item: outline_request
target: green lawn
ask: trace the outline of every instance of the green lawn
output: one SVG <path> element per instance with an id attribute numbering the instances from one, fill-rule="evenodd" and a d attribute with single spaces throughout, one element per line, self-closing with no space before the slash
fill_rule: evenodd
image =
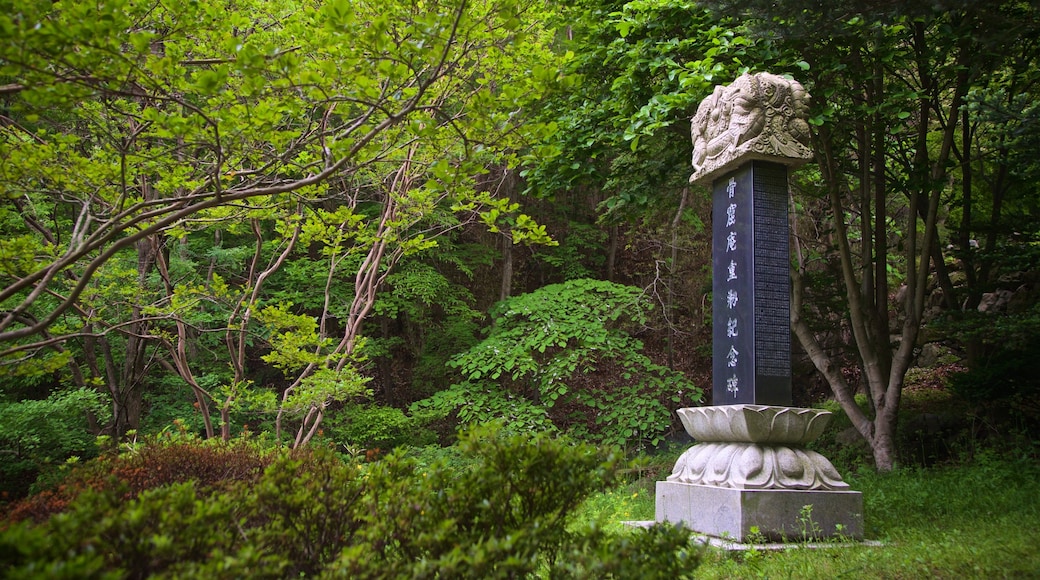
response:
<path id="1" fill-rule="evenodd" d="M 1002 459 L 986 456 L 965 465 L 926 469 L 906 469 L 887 474 L 865 472 L 847 477 L 847 482 L 864 493 L 866 538 L 882 542 L 881 546 L 847 545 L 832 548 L 808 549 L 796 544 L 780 552 L 755 549 L 735 553 L 710 548 L 694 578 L 987 578 L 1040 578 L 1040 464 L 1031 459 Z M 621 530 L 619 520 L 651 520 L 654 507 L 652 482 L 641 481 L 627 487 L 591 498 L 586 505 L 585 519 L 612 519 L 612 525 Z"/>

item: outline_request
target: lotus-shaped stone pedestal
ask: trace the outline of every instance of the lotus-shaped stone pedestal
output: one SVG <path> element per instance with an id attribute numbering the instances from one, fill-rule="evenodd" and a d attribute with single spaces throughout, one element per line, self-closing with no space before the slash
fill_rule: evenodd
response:
<path id="1" fill-rule="evenodd" d="M 832 415 L 825 410 L 751 405 L 730 405 L 681 409 L 677 411 L 689 435 L 701 443 L 689 449 L 678 460 L 668 481 L 744 489 L 793 489 L 808 490 L 849 488 L 828 459 L 819 453 L 801 448 L 821 435 Z"/>
<path id="2" fill-rule="evenodd" d="M 681 455 L 669 477 L 657 485 L 657 521 L 681 522 L 697 532 L 743 541 L 753 534 L 776 540 L 806 539 L 807 529 L 812 531 L 813 539 L 838 535 L 849 538 L 862 537 L 862 495 L 850 490 L 829 460 L 819 453 L 803 448 L 821 434 L 831 418 L 831 413 L 823 410 L 756 405 L 728 405 L 681 409 L 677 411 L 687 431 L 698 443 Z"/>

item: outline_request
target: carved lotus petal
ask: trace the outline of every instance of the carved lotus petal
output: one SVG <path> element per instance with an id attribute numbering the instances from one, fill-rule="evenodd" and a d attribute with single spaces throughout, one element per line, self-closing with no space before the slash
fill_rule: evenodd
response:
<path id="1" fill-rule="evenodd" d="M 696 440 L 703 442 L 740 442 L 781 445 L 805 445 L 818 437 L 826 427 L 832 414 L 825 410 L 756 405 L 727 405 L 684 408 L 677 412 L 688 434 Z"/>
<path id="2" fill-rule="evenodd" d="M 739 454 L 740 458 L 735 474 L 745 487 L 756 488 L 768 487 L 771 479 L 771 474 L 767 466 L 770 461 L 771 449 L 756 449 L 751 446 L 744 446 Z M 735 446 L 738 450 L 741 446 Z"/>
<path id="3" fill-rule="evenodd" d="M 678 460 L 668 481 L 740 489 L 844 490 L 848 487 L 831 463 L 822 455 L 813 451 L 783 446 L 770 446 L 751 443 L 733 443 L 711 442 L 696 445 L 687 450 Z"/>

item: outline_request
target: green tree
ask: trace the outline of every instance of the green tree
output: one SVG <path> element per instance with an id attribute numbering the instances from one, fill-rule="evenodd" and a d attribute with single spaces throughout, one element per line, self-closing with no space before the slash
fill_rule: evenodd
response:
<path id="1" fill-rule="evenodd" d="M 942 6 L 835 2 L 828 5 L 754 2 L 740 7 L 762 34 L 772 35 L 780 45 L 799 54 L 809 66 L 803 78 L 815 101 L 812 124 L 819 175 L 802 175 L 803 208 L 819 212 L 800 217 L 793 291 L 792 324 L 795 334 L 860 433 L 870 443 L 878 469 L 889 470 L 896 464 L 894 435 L 905 374 L 914 360 L 933 269 L 951 301 L 955 295 L 948 278 L 941 239 L 948 203 L 957 193 L 953 186 L 958 176 L 955 152 L 958 139 L 971 143 L 971 127 L 986 121 L 968 106 L 970 92 L 1005 77 L 1008 63 L 1034 56 L 1036 9 L 1020 1 L 983 5 L 959 1 Z M 841 265 L 837 273 L 846 307 L 839 315 L 848 321 L 862 385 L 869 394 L 870 408 L 864 412 L 853 400 L 859 386 L 844 376 L 842 360 L 825 347 L 824 337 L 833 333 L 834 319 L 812 320 L 821 310 L 810 302 L 806 279 L 817 274 L 816 257 Z M 729 2 L 709 2 L 723 11 L 739 10 Z M 899 302 L 892 299 L 901 286 Z"/>
<path id="2" fill-rule="evenodd" d="M 689 119 L 716 82 L 735 77 L 753 64 L 754 43 L 734 20 L 716 19 L 693 2 L 682 0 L 658 0 L 629 2 L 585 0 L 560 11 L 561 27 L 566 26 L 566 37 L 558 40 L 561 49 L 570 51 L 566 67 L 570 77 L 567 86 L 550 94 L 541 104 L 541 113 L 554 130 L 532 150 L 523 174 L 534 194 L 561 197 L 572 191 L 583 193 L 583 188 L 603 189 L 603 209 L 614 221 L 639 215 L 670 191 L 676 201 L 689 179 Z"/>
<path id="3" fill-rule="evenodd" d="M 228 412 L 246 378 L 244 348 L 258 338 L 267 345 L 269 361 L 287 374 L 278 413 L 298 412 L 297 446 L 313 436 L 330 401 L 360 392 L 362 382 L 353 369 L 362 326 L 388 273 L 402 257 L 437 246 L 437 236 L 472 222 L 488 223 L 518 213 L 518 205 L 473 186 L 473 178 L 492 164 L 508 163 L 525 106 L 555 75 L 554 56 L 541 49 L 541 15 L 534 3 L 508 1 L 484 4 L 452 0 L 429 2 L 176 2 L 151 5 L 120 1 L 96 5 L 59 2 L 46 5 L 18 0 L 5 6 L 0 21 L 0 109 L 0 199 L 3 203 L 0 284 L 0 359 L 10 368 L 35 373 L 65 368 L 76 384 L 104 384 L 114 394 L 116 432 L 137 425 L 141 386 L 148 371 L 160 363 L 190 385 L 210 433 L 209 404 L 218 400 L 225 432 Z M 328 265 L 322 279 L 277 303 L 263 294 L 275 274 L 300 251 L 314 252 Z M 221 396 L 204 388 L 194 368 L 200 336 L 223 329 L 229 390 Z M 543 230 L 529 219 L 513 235 L 536 241 L 548 240 Z M 221 280 L 212 272 L 220 255 L 244 269 Z M 211 240 L 211 262 L 191 264 L 189 249 Z M 221 237 L 252 240 L 254 247 L 222 248 Z M 352 281 L 352 293 L 331 289 L 341 275 Z M 295 306 L 315 298 L 317 308 Z"/>
<path id="4" fill-rule="evenodd" d="M 559 247 L 538 251 L 555 281 L 591 276 L 643 286 L 661 305 L 653 326 L 666 329 L 669 366 L 684 358 L 675 346 L 694 342 L 704 335 L 705 296 L 710 292 L 709 271 L 703 267 L 710 253 L 710 237 L 703 221 L 711 201 L 704 190 L 689 185 L 691 143 L 689 121 L 700 102 L 716 85 L 769 62 L 774 73 L 800 70 L 793 59 L 781 59 L 770 40 L 750 34 L 742 20 L 715 16 L 696 3 L 686 0 L 581 0 L 560 11 L 557 46 L 570 57 L 566 62 L 567 82 L 540 100 L 539 115 L 550 131 L 532 147 L 521 172 L 531 194 L 551 202 L 552 218 L 538 213 L 540 222 L 557 224 Z M 620 265 L 625 255 L 639 254 L 639 259 Z"/>
<path id="5" fill-rule="evenodd" d="M 1021 163 L 1033 118 L 1037 45 L 1035 5 L 1026 2 L 916 4 L 881 2 L 736 2 L 712 0 L 695 4 L 674 1 L 584 2 L 566 14 L 572 35 L 559 43 L 575 52 L 569 63 L 576 77 L 572 90 L 552 94 L 544 113 L 561 129 L 541 145 L 526 173 L 534 191 L 557 194 L 601 185 L 608 215 L 643 215 L 655 192 L 679 191 L 689 145 L 684 121 L 712 85 L 726 83 L 748 69 L 795 75 L 814 95 L 814 144 L 818 163 L 797 174 L 793 330 L 874 452 L 879 469 L 895 465 L 893 438 L 905 374 L 915 357 L 933 270 L 948 307 L 970 304 L 994 285 L 994 264 L 1009 255 L 1000 248 L 1029 246 L 998 232 L 1035 215 L 1035 183 L 1025 178 L 1036 164 Z M 969 286 L 954 288 L 943 252 L 951 243 L 969 269 Z M 844 320 L 851 337 L 850 353 L 835 348 L 838 320 Z M 853 392 L 862 387 L 869 392 L 870 410 L 855 406 Z M 852 357 L 862 383 L 846 379 L 846 354 Z M 832 285 L 817 283 L 831 275 L 837 280 L 838 302 Z M 1014 229 L 1029 240 L 1034 225 Z M 677 31 L 670 27 L 679 22 L 690 24 Z M 973 239 L 987 251 L 972 250 Z"/>

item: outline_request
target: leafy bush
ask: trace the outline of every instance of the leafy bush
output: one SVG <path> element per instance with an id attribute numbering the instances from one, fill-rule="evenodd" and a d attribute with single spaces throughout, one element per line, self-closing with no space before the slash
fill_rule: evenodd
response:
<path id="1" fill-rule="evenodd" d="M 323 423 L 324 436 L 339 445 L 355 448 L 390 450 L 402 445 L 411 445 L 420 446 L 437 442 L 436 434 L 425 428 L 425 417 L 421 414 L 409 416 L 399 409 L 380 405 L 349 404 L 343 408 L 329 414 Z"/>
<path id="2" fill-rule="evenodd" d="M 640 289 L 592 279 L 579 279 L 549 286 L 502 302 L 493 309 L 490 334 L 484 341 L 452 360 L 451 365 L 459 369 L 464 379 L 412 408 L 455 413 L 462 423 L 504 419 L 517 430 L 565 430 L 584 440 L 615 445 L 645 441 L 657 445 L 672 425 L 671 407 L 683 401 L 699 401 L 702 392 L 679 373 L 654 363 L 643 352 L 643 343 L 632 335 L 646 323 L 645 314 L 649 306 Z"/>
<path id="3" fill-rule="evenodd" d="M 40 474 L 54 469 L 72 457 L 89 458 L 98 454 L 94 436 L 88 431 L 88 413 L 103 416 L 107 412 L 104 394 L 83 388 L 57 392 L 43 400 L 24 400 L 16 402 L 0 403 L 0 453 L 5 458 L 0 463 L 0 481 L 6 482 L 0 486 L 0 491 L 15 496 L 23 495 L 31 484 Z"/>
<path id="4" fill-rule="evenodd" d="M 509 435 L 497 428 L 484 428 L 464 436 L 458 445 L 468 468 L 455 471 L 438 460 L 424 468 L 400 451 L 364 467 L 343 463 L 331 450 L 318 448 L 303 452 L 280 451 L 260 477 L 210 483 L 191 481 L 163 485 L 127 499 L 125 487 L 111 486 L 80 494 L 65 511 L 38 525 L 21 521 L 0 533 L 0 576 L 13 578 L 42 577 L 234 577 L 347 576 L 362 578 L 459 577 L 468 578 L 513 578 L 538 573 L 555 577 L 678 578 L 690 574 L 701 554 L 691 548 L 688 534 L 667 526 L 611 536 L 596 528 L 570 529 L 574 512 L 589 495 L 615 485 L 622 463 L 619 455 L 546 435 Z"/>
<path id="5" fill-rule="evenodd" d="M 123 453 L 106 455 L 73 471 L 54 489 L 43 491 L 13 505 L 6 515 L 9 520 L 31 519 L 39 522 L 64 509 L 80 495 L 91 491 L 127 499 L 149 490 L 173 484 L 192 481 L 206 489 L 223 487 L 236 482 L 255 483 L 271 460 L 271 456 L 259 446 L 240 440 L 227 443 L 217 440 L 198 441 L 182 433 L 162 439 L 152 439 L 140 444 L 126 444 Z"/>
<path id="6" fill-rule="evenodd" d="M 361 477 L 356 466 L 341 462 L 335 454 L 323 449 L 317 449 L 310 453 L 282 454 L 266 471 L 256 486 L 251 488 L 240 485 L 235 494 L 242 501 L 236 512 L 247 531 L 249 549 L 265 554 L 275 554 L 285 562 L 287 576 L 312 576 L 317 574 L 345 548 L 354 542 L 355 536 L 364 523 L 361 499 L 368 492 L 370 483 Z"/>
<path id="7" fill-rule="evenodd" d="M 421 447 L 410 446 L 401 448 L 401 452 L 415 462 L 415 469 L 420 472 L 427 472 L 430 468 L 444 469 L 460 473 L 471 468 L 475 459 L 463 453 L 458 445 L 445 446 L 435 445 L 426 445 Z"/>
<path id="8" fill-rule="evenodd" d="M 147 490 L 134 499 L 124 500 L 112 490 L 86 492 L 77 498 L 66 512 L 56 515 L 43 525 L 32 526 L 24 522 L 5 531 L 0 537 L 0 560 L 7 564 L 0 570 L 6 578 L 80 578 L 84 577 L 145 578 L 160 574 L 172 577 L 236 577 L 248 572 L 254 577 L 276 577 L 286 564 L 280 557 L 257 551 L 253 545 L 243 545 L 235 521 L 235 502 L 226 496 L 203 494 L 192 481 Z M 222 567 L 225 573 L 216 573 Z"/>
<path id="9" fill-rule="evenodd" d="M 1035 361 L 1040 353 L 1040 302 L 1027 310 L 1013 314 L 997 314 L 975 313 L 963 314 L 957 320 L 948 322 L 941 326 L 965 343 L 974 345 L 974 356 L 968 358 L 969 368 L 966 372 L 953 376 L 950 385 L 952 390 L 968 400 L 977 402 L 1005 400 L 1024 397 L 1035 399 L 1040 393 L 1040 378 L 1034 370 Z"/>
<path id="10" fill-rule="evenodd" d="M 692 571 L 697 557 L 686 550 L 690 536 L 682 532 L 640 531 L 623 541 L 588 528 L 574 533 L 567 528 L 575 512 L 589 495 L 614 485 L 622 464 L 620 456 L 544 434 L 510 434 L 487 428 L 470 432 L 459 443 L 460 452 L 471 461 L 469 468 L 458 472 L 435 464 L 416 478 L 415 463 L 401 455 L 394 455 L 368 474 L 372 492 L 366 499 L 366 525 L 359 534 L 360 541 L 343 552 L 335 568 L 352 576 L 373 578 L 450 577 L 485 578 L 518 577 L 544 571 L 555 577 L 586 577 L 586 572 L 595 571 L 599 577 L 646 577 L 658 568 Z M 615 549 L 626 542 L 639 545 L 645 557 L 629 561 L 631 553 Z"/>
<path id="11" fill-rule="evenodd" d="M 656 525 L 633 533 L 610 536 L 596 530 L 591 531 L 584 542 L 574 547 L 560 559 L 553 571 L 554 576 L 566 578 L 638 578 L 644 580 L 667 580 L 691 578 L 702 557 L 701 549 L 689 546 L 689 532 L 678 526 Z"/>

